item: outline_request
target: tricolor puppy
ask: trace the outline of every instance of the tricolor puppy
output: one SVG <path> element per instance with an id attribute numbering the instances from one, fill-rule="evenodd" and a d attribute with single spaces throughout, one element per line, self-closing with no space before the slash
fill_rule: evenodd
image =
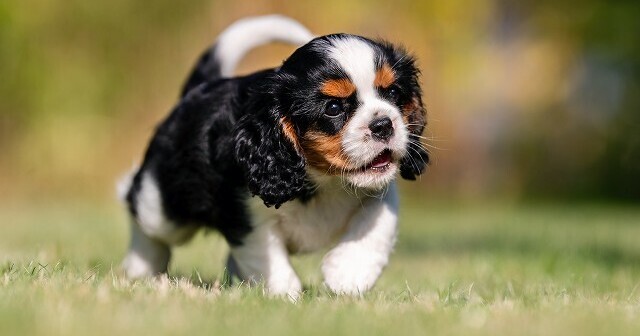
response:
<path id="1" fill-rule="evenodd" d="M 412 180 L 422 173 L 429 157 L 419 140 L 425 125 L 425 113 L 414 59 L 391 44 L 348 34 L 335 34 L 315 38 L 297 22 L 281 16 L 265 16 L 238 21 L 221 34 L 216 44 L 203 55 L 188 79 L 178 105 L 157 128 L 140 167 L 120 188 L 133 219 L 131 246 L 123 264 L 126 274 L 131 277 L 148 276 L 167 271 L 171 246 L 187 242 L 197 230 L 204 227 L 218 230 L 230 244 L 228 268 L 248 283 L 263 282 L 270 294 L 297 297 L 303 288 L 289 261 L 289 254 L 309 252 L 333 246 L 321 263 L 325 284 L 335 293 L 357 295 L 371 289 L 387 263 L 396 238 L 398 213 L 396 175 Z M 239 77 L 232 77 L 235 65 L 250 48 L 275 40 L 302 45 L 278 67 Z"/>

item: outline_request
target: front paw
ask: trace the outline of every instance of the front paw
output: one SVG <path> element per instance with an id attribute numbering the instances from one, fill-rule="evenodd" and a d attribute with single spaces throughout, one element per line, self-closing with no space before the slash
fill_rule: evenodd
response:
<path id="1" fill-rule="evenodd" d="M 267 291 L 270 296 L 279 297 L 286 297 L 295 303 L 299 298 L 302 291 L 302 285 L 299 279 L 295 274 L 283 274 L 283 275 L 270 278 L 266 283 Z"/>
<path id="2" fill-rule="evenodd" d="M 387 258 L 382 256 L 375 256 L 371 251 L 356 247 L 344 247 L 335 249 L 325 256 L 322 265 L 322 269 L 325 285 L 332 291 L 337 294 L 355 296 L 360 296 L 372 288 L 382 271 L 387 262 Z"/>

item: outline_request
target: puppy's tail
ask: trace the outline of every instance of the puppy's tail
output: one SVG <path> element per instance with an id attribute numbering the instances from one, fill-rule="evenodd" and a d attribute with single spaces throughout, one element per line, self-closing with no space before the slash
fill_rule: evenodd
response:
<path id="1" fill-rule="evenodd" d="M 280 15 L 265 15 L 267 16 L 250 17 L 236 21 L 220 34 L 215 44 L 202 55 L 194 70 L 193 70 L 182 91 L 182 97 L 192 88 L 204 82 L 232 76 L 238 63 L 247 52 L 254 48 L 271 42 L 278 41 L 295 45 L 302 45 L 314 38 L 313 34 L 305 27 L 293 19 Z"/>

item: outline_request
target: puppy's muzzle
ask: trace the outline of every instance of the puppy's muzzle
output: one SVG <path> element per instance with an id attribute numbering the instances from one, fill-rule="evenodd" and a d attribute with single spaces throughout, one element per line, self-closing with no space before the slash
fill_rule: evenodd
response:
<path id="1" fill-rule="evenodd" d="M 394 130 L 392 122 L 389 117 L 384 117 L 382 118 L 374 119 L 368 126 L 373 138 L 378 141 L 386 143 L 388 142 L 390 137 L 393 136 Z"/>

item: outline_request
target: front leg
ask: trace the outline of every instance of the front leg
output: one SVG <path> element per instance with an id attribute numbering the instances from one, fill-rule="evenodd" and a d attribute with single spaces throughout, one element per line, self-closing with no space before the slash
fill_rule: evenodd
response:
<path id="1" fill-rule="evenodd" d="M 245 238 L 240 246 L 231 246 L 230 259 L 235 269 L 231 270 L 242 279 L 252 285 L 264 281 L 266 289 L 270 295 L 279 296 L 286 296 L 295 301 L 299 296 L 302 290 L 302 286 L 289 261 L 287 250 L 281 237 L 273 228 L 273 224 L 265 224 L 257 227 L 248 235 Z"/>
<path id="2" fill-rule="evenodd" d="M 375 198 L 368 199 L 349 222 L 347 230 L 336 247 L 329 251 L 323 260 L 322 267 L 325 283 L 332 291 L 338 294 L 360 295 L 372 288 L 387 263 L 395 242 L 397 230 L 398 197 L 395 182 L 389 186 L 388 192 L 381 199 Z"/>

